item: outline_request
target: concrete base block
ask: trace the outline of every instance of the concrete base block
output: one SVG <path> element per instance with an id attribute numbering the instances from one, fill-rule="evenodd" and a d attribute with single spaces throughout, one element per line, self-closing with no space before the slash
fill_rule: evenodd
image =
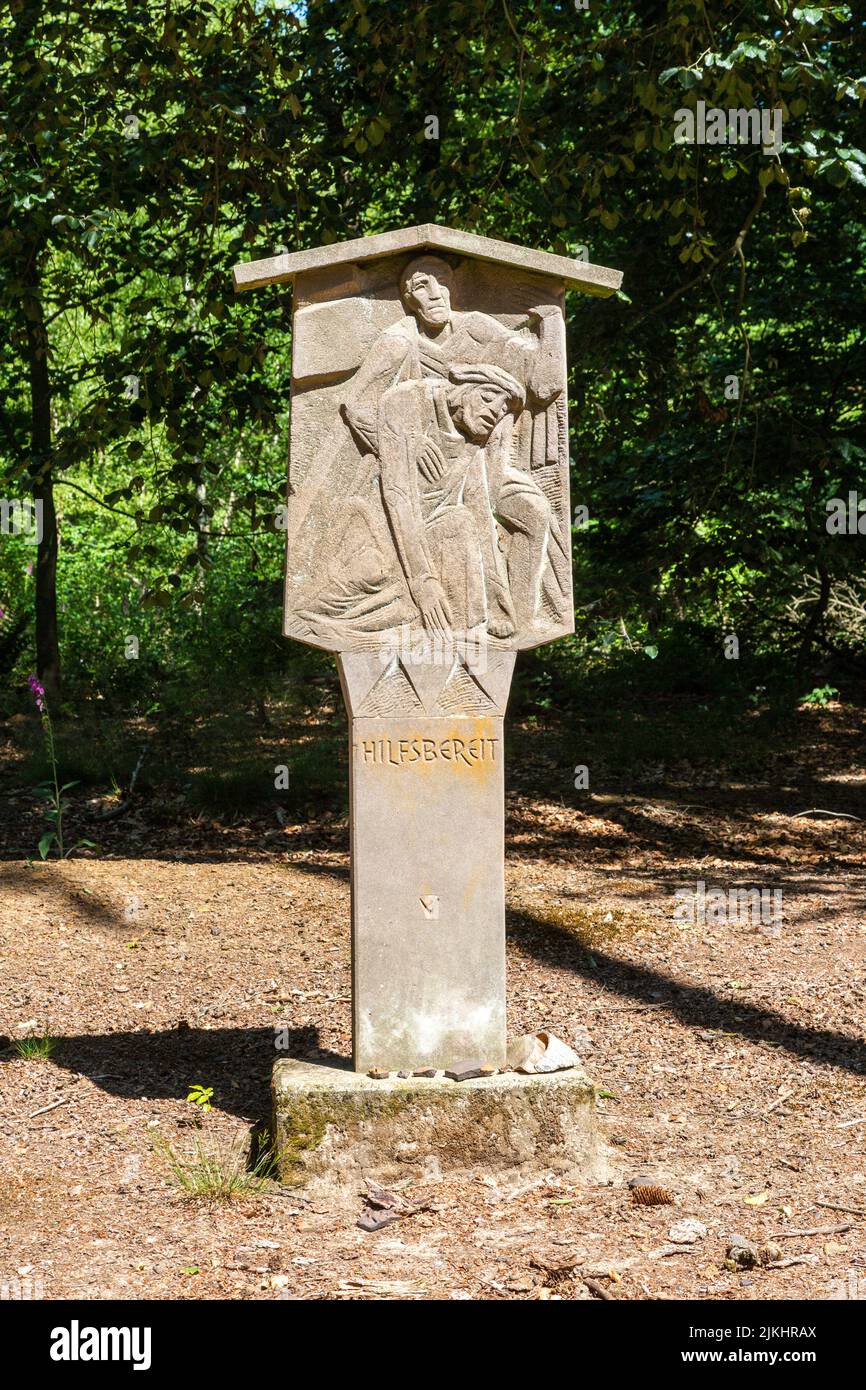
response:
<path id="1" fill-rule="evenodd" d="M 579 1069 L 540 1076 L 509 1073 L 457 1082 L 442 1077 L 376 1080 L 342 1067 L 281 1058 L 273 1069 L 273 1130 L 282 1181 L 304 1187 L 309 1196 L 356 1200 L 365 1176 L 385 1185 L 403 1179 L 426 1183 L 476 1169 L 505 1180 L 549 1173 L 568 1181 L 595 1179 L 605 1176 L 596 1129 L 594 1083 Z"/>

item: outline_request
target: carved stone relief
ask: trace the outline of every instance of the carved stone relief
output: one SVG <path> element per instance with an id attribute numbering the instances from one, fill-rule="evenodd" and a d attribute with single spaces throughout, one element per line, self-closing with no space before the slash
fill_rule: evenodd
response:
<path id="1" fill-rule="evenodd" d="M 352 266 L 332 266 L 299 274 L 296 285 L 285 611 L 285 634 L 335 652 L 401 651 L 449 643 L 455 652 L 522 650 L 572 631 L 565 349 L 562 293 L 556 282 L 488 263 L 427 253 Z M 412 707 L 412 679 L 402 701 L 394 688 L 378 692 L 389 713 Z"/>

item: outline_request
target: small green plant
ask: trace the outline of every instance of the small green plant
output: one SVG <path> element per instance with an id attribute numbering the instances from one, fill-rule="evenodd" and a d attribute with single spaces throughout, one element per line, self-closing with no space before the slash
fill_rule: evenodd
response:
<path id="1" fill-rule="evenodd" d="M 54 1053 L 58 1045 L 58 1039 L 47 1035 L 41 1036 L 29 1036 L 14 1040 L 13 1046 L 19 1057 L 26 1059 L 47 1059 Z"/>
<path id="2" fill-rule="evenodd" d="M 71 803 L 62 794 L 78 784 L 74 781 L 60 786 L 58 772 L 53 726 L 49 712 L 44 688 L 35 675 L 28 677 L 28 684 L 40 716 L 51 770 L 51 781 L 41 784 L 36 789 L 37 794 L 43 797 L 46 803 L 43 815 L 49 826 L 40 838 L 38 847 L 41 858 L 45 861 L 52 846 L 56 846 L 59 858 L 66 859 L 77 849 L 82 847 L 97 848 L 93 841 L 82 839 L 68 849 L 64 849 L 63 828 L 63 816 Z"/>
<path id="3" fill-rule="evenodd" d="M 187 1098 L 187 1102 L 193 1104 L 198 1107 L 200 1113 L 209 1114 L 212 1110 L 211 1101 L 214 1093 L 213 1088 L 196 1084 L 191 1086 Z"/>
<path id="4" fill-rule="evenodd" d="M 838 696 L 839 692 L 837 688 L 827 685 L 828 686 L 817 687 L 807 694 L 801 697 L 800 704 L 807 706 L 826 706 Z"/>
<path id="5" fill-rule="evenodd" d="M 277 1158 L 267 1136 L 262 1136 L 251 1145 L 244 1135 L 230 1142 L 212 1141 L 205 1143 L 197 1136 L 191 1156 L 180 1154 L 168 1140 L 158 1135 L 154 1140 L 154 1149 L 168 1167 L 171 1180 L 186 1198 L 224 1201 L 260 1194 L 275 1178 L 277 1167 Z"/>
<path id="6" fill-rule="evenodd" d="M 254 1132 L 251 1142 L 250 1151 L 253 1171 L 260 1175 L 264 1181 L 278 1182 L 280 1177 L 280 1158 L 285 1151 L 278 1151 L 275 1146 L 270 1132 L 266 1127 Z"/>

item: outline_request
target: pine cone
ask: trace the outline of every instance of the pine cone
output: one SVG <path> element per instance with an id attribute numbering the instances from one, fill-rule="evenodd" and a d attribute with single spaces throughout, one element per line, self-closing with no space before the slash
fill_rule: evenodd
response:
<path id="1" fill-rule="evenodd" d="M 631 1188 L 632 1201 L 637 1204 L 651 1206 L 673 1205 L 674 1200 L 673 1195 L 666 1189 L 660 1186 L 651 1184 L 638 1184 Z"/>

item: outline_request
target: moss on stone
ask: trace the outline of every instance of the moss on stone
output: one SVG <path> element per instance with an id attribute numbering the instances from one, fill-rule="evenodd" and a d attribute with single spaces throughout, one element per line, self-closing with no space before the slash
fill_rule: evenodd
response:
<path id="1" fill-rule="evenodd" d="M 278 1164 L 283 1181 L 294 1186 L 306 1182 L 310 1171 L 359 1162 L 364 1166 L 386 1160 L 398 1169 L 415 1158 L 399 1154 L 403 1144 L 413 1145 L 424 1155 L 435 1155 L 447 1170 L 488 1161 L 494 1168 L 521 1160 L 514 1156 L 526 1150 L 567 1156 L 571 1148 L 566 1115 L 586 1106 L 591 1113 L 594 1089 L 588 1077 L 571 1073 L 566 1099 L 553 1078 L 512 1078 L 517 1093 L 502 1092 L 506 1079 L 488 1089 L 467 1083 L 409 1081 L 405 1085 L 392 1081 L 353 1090 L 347 1075 L 347 1089 L 285 1084 L 275 1072 L 274 1116 Z M 313 1157 L 329 1136 L 333 1141 L 327 1157 Z"/>
<path id="2" fill-rule="evenodd" d="M 277 1132 L 278 1163 L 285 1182 L 297 1181 L 304 1162 L 304 1156 L 321 1146 L 330 1125 L 337 1131 L 348 1132 L 362 1123 L 397 1117 L 412 1102 L 417 1102 L 417 1091 L 407 1088 L 405 1092 L 384 1091 L 379 1095 L 369 1092 L 347 1095 L 333 1090 L 276 1095 L 274 1115 Z"/>

